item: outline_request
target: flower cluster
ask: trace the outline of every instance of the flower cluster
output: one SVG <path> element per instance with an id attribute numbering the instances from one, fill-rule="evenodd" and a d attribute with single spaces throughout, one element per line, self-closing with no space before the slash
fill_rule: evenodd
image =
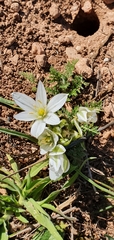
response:
<path id="1" fill-rule="evenodd" d="M 12 96 L 16 104 L 21 107 L 24 111 L 14 116 L 15 119 L 23 121 L 34 121 L 31 128 L 31 135 L 38 139 L 38 144 L 40 147 L 40 154 L 47 154 L 49 161 L 49 175 L 51 180 L 56 180 L 69 170 L 70 166 L 70 163 L 65 153 L 66 151 L 65 146 L 69 144 L 73 140 L 78 138 L 82 136 L 82 130 L 78 123 L 90 123 L 88 122 L 96 123 L 97 119 L 96 109 L 90 109 L 86 107 L 79 107 L 79 110 L 73 120 L 71 125 L 64 119 L 60 120 L 59 116 L 55 113 L 64 105 L 67 99 L 68 94 L 64 94 L 60 93 L 51 98 L 48 103 L 46 91 L 42 82 L 39 81 L 35 100 L 25 94 L 17 92 L 12 93 Z"/>

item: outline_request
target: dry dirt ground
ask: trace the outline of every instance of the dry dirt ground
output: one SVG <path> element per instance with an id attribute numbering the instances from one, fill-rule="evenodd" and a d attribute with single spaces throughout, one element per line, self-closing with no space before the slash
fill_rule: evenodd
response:
<path id="1" fill-rule="evenodd" d="M 23 78 L 19 75 L 19 71 L 32 72 L 36 79 L 36 86 L 39 79 L 43 81 L 48 75 L 50 66 L 54 66 L 58 70 L 62 71 L 67 60 L 79 59 L 78 63 L 75 70 L 77 74 L 81 74 L 89 84 L 83 91 L 80 97 L 76 99 L 77 102 L 84 103 L 84 101 L 102 100 L 102 112 L 99 116 L 97 125 L 101 127 L 114 120 L 114 97 L 113 93 L 114 77 L 114 1 L 110 4 L 106 4 L 100 0 L 87 1 L 85 0 L 54 0 L 0 0 L 0 25 L 1 29 L 0 42 L 1 49 L 0 64 L 0 87 L 0 96 L 11 100 L 11 92 L 16 91 L 24 93 L 32 97 L 35 97 L 30 81 Z M 68 226 L 65 239 L 85 239 L 106 240 L 105 233 L 114 237 L 114 211 L 109 211 L 100 213 L 99 209 L 107 206 L 111 203 L 100 194 L 96 195 L 92 187 L 82 179 L 79 179 L 79 185 L 81 186 L 80 193 L 72 204 L 76 210 L 72 212 L 72 216 L 76 217 L 77 221 L 72 227 Z M 89 155 L 97 157 L 97 159 L 91 163 L 93 178 L 104 181 L 109 177 L 114 177 L 114 124 L 101 131 L 99 135 L 91 139 L 87 145 Z M 8 166 L 6 155 L 8 153 L 15 157 L 20 168 L 37 160 L 36 157 L 32 158 L 21 158 L 19 154 L 28 154 L 35 151 L 37 147 L 27 141 L 6 135 L 0 133 L 0 165 L 4 165 Z M 30 125 L 24 122 L 14 120 L 13 116 L 16 111 L 0 103 L 0 125 L 7 128 L 29 133 Z M 62 197 L 56 200 L 58 204 L 69 198 L 77 191 L 77 182 L 70 191 L 66 193 L 64 200 Z M 14 222 L 13 227 L 13 231 L 17 230 Z M 22 235 L 14 239 L 22 239 Z"/>

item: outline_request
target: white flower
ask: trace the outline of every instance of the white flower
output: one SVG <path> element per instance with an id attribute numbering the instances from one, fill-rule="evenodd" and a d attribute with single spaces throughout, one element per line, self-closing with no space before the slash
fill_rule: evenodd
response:
<path id="1" fill-rule="evenodd" d="M 89 108 L 85 107 L 79 107 L 79 112 L 77 114 L 78 121 L 81 123 L 89 123 L 90 122 L 94 123 L 98 120 L 97 119 L 96 109 L 90 110 Z"/>
<path id="2" fill-rule="evenodd" d="M 38 139 L 38 143 L 40 146 L 40 154 L 45 154 L 50 151 L 52 151 L 55 147 L 57 143 L 58 139 L 58 138 L 57 134 L 56 134 L 48 128 L 45 128 L 45 129 L 41 135 L 40 135 Z"/>
<path id="3" fill-rule="evenodd" d="M 63 106 L 67 99 L 68 94 L 58 94 L 51 98 L 51 99 L 47 105 L 47 97 L 45 89 L 43 83 L 40 81 L 39 80 L 36 96 L 36 100 L 34 100 L 30 97 L 25 94 L 20 93 L 16 92 L 12 93 L 12 96 L 17 105 L 18 105 L 25 111 L 13 116 L 16 118 L 14 119 L 25 121 L 31 121 L 35 120 L 31 128 L 31 135 L 37 138 L 39 137 L 44 130 L 46 126 L 47 125 L 45 124 L 56 125 L 60 123 L 60 119 L 59 118 L 55 113 L 57 111 Z"/>
<path id="4" fill-rule="evenodd" d="M 68 171 L 70 167 L 70 163 L 68 159 L 65 154 L 64 154 L 66 150 L 62 145 L 58 144 L 52 151 L 52 152 L 49 153 L 49 176 L 51 180 L 57 180 L 60 176 L 61 178 L 62 174 Z"/>

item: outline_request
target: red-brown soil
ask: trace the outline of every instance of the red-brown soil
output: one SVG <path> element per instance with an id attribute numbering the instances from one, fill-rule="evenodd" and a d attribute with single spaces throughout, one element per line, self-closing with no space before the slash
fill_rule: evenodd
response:
<path id="1" fill-rule="evenodd" d="M 31 82 L 22 78 L 19 74 L 20 71 L 33 73 L 36 79 L 36 87 L 39 80 L 43 81 L 49 74 L 49 70 L 50 66 L 54 66 L 58 70 L 62 71 L 68 60 L 79 59 L 78 66 L 75 71 L 79 74 L 83 74 L 84 80 L 90 83 L 76 100 L 78 102 L 101 100 L 103 106 L 97 124 L 100 127 L 114 121 L 114 96 L 113 92 L 114 82 L 114 3 L 106 5 L 103 1 L 99 0 L 90 1 L 82 0 L 54 0 L 28 0 L 0 0 L 0 25 L 1 29 L 0 42 L 1 49 L 0 54 L 0 68 L 1 80 L 0 96 L 12 100 L 11 95 L 12 91 L 18 91 L 26 94 L 34 98 L 35 94 L 32 90 Z M 91 185 L 80 178 L 77 182 L 71 189 L 65 193 L 65 200 L 61 194 L 57 200 L 58 205 L 76 193 L 80 184 L 80 193 L 70 207 L 76 207 L 72 214 L 77 220 L 75 224 L 68 225 L 65 239 L 83 239 L 106 240 L 105 234 L 114 237 L 114 214 L 113 210 L 100 213 L 99 210 L 106 207 L 112 203 L 114 204 L 111 200 L 107 200 L 101 193 L 96 195 Z M 91 170 L 93 175 L 93 179 L 99 179 L 104 182 L 110 177 L 114 177 L 114 124 L 101 131 L 96 137 L 91 138 L 87 144 L 87 148 L 89 155 L 97 158 L 91 164 Z M 37 156 L 32 157 L 28 157 L 29 154 L 37 150 L 37 146 L 25 140 L 3 134 L 0 134 L 0 165 L 8 167 L 6 152 L 12 155 L 17 161 L 19 169 L 37 160 Z M 29 133 L 30 129 L 30 124 L 16 120 L 12 117 L 16 111 L 0 103 L 0 126 L 19 131 Z M 17 230 L 14 220 L 13 231 Z M 22 154 L 27 154 L 26 158 L 21 157 Z M 22 235 L 14 239 L 22 239 Z M 85 173 L 88 174 L 87 169 Z"/>

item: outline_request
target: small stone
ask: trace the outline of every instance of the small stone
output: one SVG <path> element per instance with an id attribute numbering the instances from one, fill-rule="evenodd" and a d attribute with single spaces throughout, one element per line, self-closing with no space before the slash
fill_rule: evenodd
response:
<path id="1" fill-rule="evenodd" d="M 11 10 L 14 12 L 19 12 L 20 8 L 20 6 L 18 2 L 13 2 L 11 5 Z"/>
<path id="2" fill-rule="evenodd" d="M 8 75 L 12 74 L 12 69 L 9 67 L 5 65 L 4 67 L 4 71 L 6 75 Z"/>
<path id="3" fill-rule="evenodd" d="M 17 65 L 19 57 L 17 53 L 16 55 L 15 55 L 9 59 L 13 65 Z"/>
<path id="4" fill-rule="evenodd" d="M 105 63 L 110 61 L 110 59 L 108 58 L 104 58 L 103 62 Z"/>
<path id="5" fill-rule="evenodd" d="M 9 6 L 11 6 L 12 1 L 10 0 L 4 0 L 4 5 Z"/>
<path id="6" fill-rule="evenodd" d="M 111 131 L 111 137 L 114 138 L 114 130 L 112 128 Z"/>
<path id="7" fill-rule="evenodd" d="M 70 36 L 60 36 L 58 39 L 60 44 L 68 44 L 66 45 L 71 44 L 72 40 L 72 36 L 68 35 Z"/>
<path id="8" fill-rule="evenodd" d="M 84 6 L 83 4 L 82 10 L 86 13 L 91 13 L 93 8 L 92 7 L 92 3 L 89 1 L 85 1 Z"/>
<path id="9" fill-rule="evenodd" d="M 57 4 L 53 3 L 52 4 L 49 10 L 50 14 L 51 15 L 53 19 L 57 19 L 60 15 L 59 8 Z"/>
<path id="10" fill-rule="evenodd" d="M 66 54 L 68 58 L 68 60 L 76 59 L 74 60 L 78 59 L 77 60 L 81 58 L 81 55 L 79 54 L 77 54 L 77 52 L 75 48 L 71 47 L 67 47 L 66 50 Z"/>
<path id="11" fill-rule="evenodd" d="M 78 14 L 80 9 L 80 2 L 76 1 L 73 5 L 70 10 L 72 18 L 72 20 L 74 20 Z"/>
<path id="12" fill-rule="evenodd" d="M 40 55 L 36 55 L 35 59 L 37 63 L 38 68 L 43 67 L 45 67 L 46 63 L 46 55 L 44 54 Z"/>
<path id="13" fill-rule="evenodd" d="M 78 62 L 77 62 L 75 66 L 75 70 L 77 73 L 77 74 L 81 75 L 85 78 L 90 78 L 92 75 L 92 70 L 89 66 L 89 59 L 85 58 L 80 58 Z"/>
<path id="14" fill-rule="evenodd" d="M 12 38 L 8 38 L 8 46 L 12 45 L 16 40 L 15 37 L 10 37 Z"/>
<path id="15" fill-rule="evenodd" d="M 105 139 L 109 139 L 111 135 L 111 132 L 109 131 L 104 131 L 103 134 L 103 138 Z"/>
<path id="16" fill-rule="evenodd" d="M 32 50 L 31 51 L 33 55 L 40 55 L 44 54 L 44 49 L 42 45 L 37 42 L 34 42 L 32 45 Z"/>
<path id="17" fill-rule="evenodd" d="M 82 49 L 81 46 L 77 45 L 79 46 L 76 46 L 76 49 L 77 53 L 81 53 Z"/>

